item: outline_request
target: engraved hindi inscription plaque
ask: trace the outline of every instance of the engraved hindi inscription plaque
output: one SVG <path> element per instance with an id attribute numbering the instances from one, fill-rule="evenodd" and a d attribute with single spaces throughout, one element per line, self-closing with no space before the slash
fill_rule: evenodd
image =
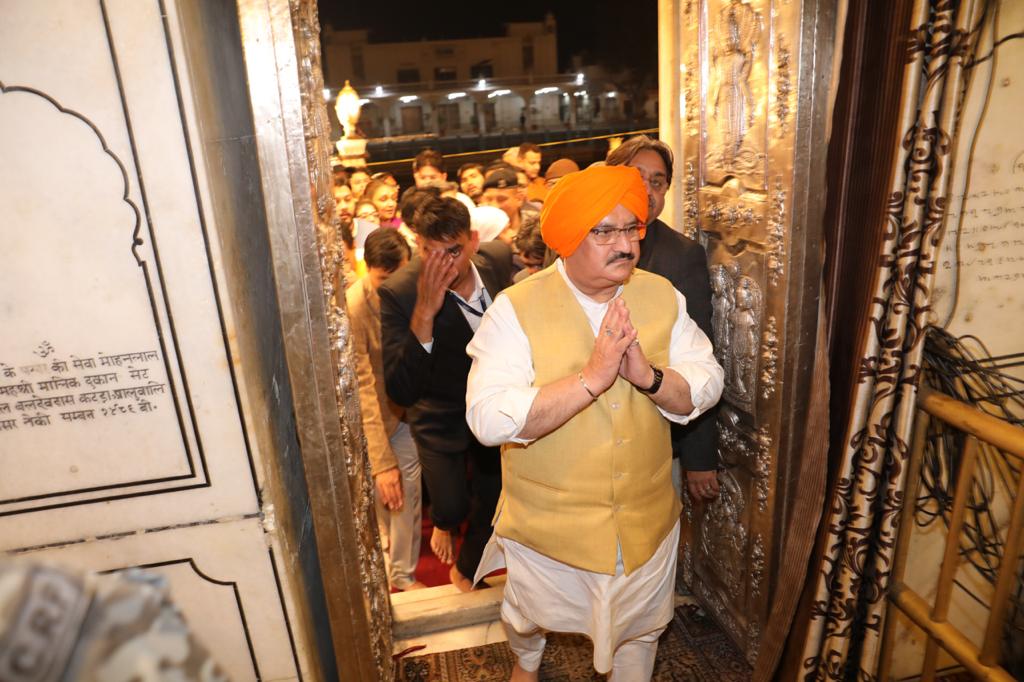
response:
<path id="1" fill-rule="evenodd" d="M 152 489 L 205 475 L 198 461 L 199 443 L 192 430 L 183 377 L 175 362 L 173 322 L 164 304 L 155 251 L 137 199 L 129 184 L 129 163 L 115 154 L 97 125 L 40 89 L 3 83 L 0 95 L 0 145 L 6 161 L 0 165 L 0 201 L 6 216 L 0 228 L 0 251 L 5 255 L 0 274 L 0 468 L 0 514 Z M 52 159 L 48 164 L 31 163 L 32 157 Z"/>

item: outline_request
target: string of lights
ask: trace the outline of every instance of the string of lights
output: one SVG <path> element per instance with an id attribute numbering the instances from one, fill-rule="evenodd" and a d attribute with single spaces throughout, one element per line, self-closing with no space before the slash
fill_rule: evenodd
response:
<path id="1" fill-rule="evenodd" d="M 648 128 L 630 131 L 626 131 L 580 138 L 539 143 L 539 147 L 550 147 L 582 143 L 605 139 L 642 134 L 658 134 L 658 128 Z M 445 154 L 446 159 L 487 154 L 503 154 L 508 148 L 497 148 Z M 373 162 L 368 162 L 365 166 L 370 167 L 404 163 L 412 163 L 413 157 L 408 158 Z"/>

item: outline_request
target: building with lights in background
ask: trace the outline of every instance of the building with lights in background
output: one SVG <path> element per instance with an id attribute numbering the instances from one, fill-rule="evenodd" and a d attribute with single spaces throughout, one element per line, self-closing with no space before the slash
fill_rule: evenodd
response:
<path id="1" fill-rule="evenodd" d="M 504 36 L 465 39 L 380 43 L 371 42 L 368 30 L 336 30 L 326 25 L 321 33 L 326 99 L 331 103 L 347 80 L 359 92 L 363 106 L 359 126 L 362 134 L 371 139 L 437 137 L 561 131 L 613 126 L 645 114 L 634 107 L 633 96 L 600 66 L 579 66 L 564 74 L 558 71 L 556 21 L 550 13 L 540 22 L 506 23 Z"/>

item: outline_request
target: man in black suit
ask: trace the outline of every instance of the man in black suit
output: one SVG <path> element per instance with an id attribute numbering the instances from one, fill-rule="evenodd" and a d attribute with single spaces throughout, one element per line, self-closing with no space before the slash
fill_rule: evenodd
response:
<path id="1" fill-rule="evenodd" d="M 459 201 L 449 198 L 428 198 L 417 208 L 413 220 L 420 255 L 386 280 L 380 288 L 383 363 L 387 393 L 394 402 L 408 408 L 407 415 L 420 458 L 423 478 L 431 499 L 431 516 L 434 526 L 431 547 L 440 560 L 451 565 L 450 578 L 459 589 L 468 592 L 483 550 L 491 534 L 491 521 L 501 487 L 499 449 L 482 446 L 471 433 L 465 421 L 466 382 L 471 362 L 465 350 L 486 309 L 501 290 L 511 283 L 512 253 L 507 245 L 499 240 L 480 244 L 478 234 L 470 229 L 470 213 Z M 461 523 L 468 518 L 468 527 L 457 559 L 454 538 Z M 467 477 L 467 462 L 472 471 Z"/>
<path id="2" fill-rule="evenodd" d="M 638 169 L 647 187 L 649 204 L 646 235 L 640 244 L 640 253 L 637 267 L 664 277 L 686 298 L 687 313 L 713 342 L 711 289 L 706 254 L 701 245 L 677 232 L 658 219 L 665 205 L 666 194 L 672 178 L 673 156 L 670 147 L 643 134 L 630 138 L 608 154 L 606 161 L 607 165 L 628 165 Z M 710 500 L 717 496 L 719 489 L 716 471 L 718 462 L 717 445 L 716 407 L 684 426 L 671 424 L 673 456 L 686 471 L 686 484 L 691 497 L 696 500 Z"/>

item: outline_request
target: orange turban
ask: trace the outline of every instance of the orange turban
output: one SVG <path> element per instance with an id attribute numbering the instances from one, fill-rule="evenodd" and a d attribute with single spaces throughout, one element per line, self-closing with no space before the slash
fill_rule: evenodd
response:
<path id="1" fill-rule="evenodd" d="M 630 211 L 642 222 L 646 222 L 648 210 L 648 196 L 646 187 L 638 170 L 628 166 L 612 166 L 600 165 L 564 175 L 546 197 L 541 215 L 541 229 L 544 242 L 562 258 L 570 256 L 583 241 L 591 229 L 620 204 Z"/>

